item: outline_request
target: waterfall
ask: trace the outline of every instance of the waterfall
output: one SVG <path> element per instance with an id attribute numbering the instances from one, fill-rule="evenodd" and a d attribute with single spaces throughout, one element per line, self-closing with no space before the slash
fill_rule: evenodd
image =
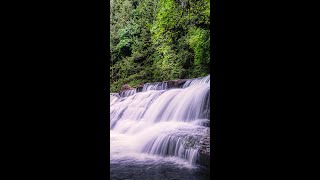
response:
<path id="1" fill-rule="evenodd" d="M 127 97 L 132 95 L 136 93 L 136 89 L 132 89 L 130 90 L 122 91 L 120 94 L 121 97 Z"/>
<path id="2" fill-rule="evenodd" d="M 175 157 L 187 160 L 190 164 L 195 165 L 199 160 L 199 152 L 198 145 L 200 138 L 204 137 L 209 129 L 205 124 L 209 122 L 210 106 L 210 75 L 205 77 L 187 80 L 180 88 L 176 88 L 168 89 L 168 82 L 145 83 L 140 93 L 135 89 L 124 91 L 119 94 L 115 93 L 110 93 L 110 141 L 111 159 L 125 154 L 133 156 L 146 155 L 165 157 Z"/>
<path id="3" fill-rule="evenodd" d="M 158 82 L 154 83 L 148 83 L 144 84 L 142 91 L 143 92 L 151 90 L 164 90 L 168 89 L 168 87 L 167 82 Z"/>

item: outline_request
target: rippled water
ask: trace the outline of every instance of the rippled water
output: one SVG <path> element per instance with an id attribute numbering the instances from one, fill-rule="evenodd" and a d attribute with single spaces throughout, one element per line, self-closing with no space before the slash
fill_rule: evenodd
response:
<path id="1" fill-rule="evenodd" d="M 116 161 L 111 161 L 110 166 L 110 173 L 111 171 L 110 178 L 113 180 L 118 180 L 116 179 L 123 180 L 127 179 L 146 180 L 163 180 L 167 179 L 172 180 L 205 180 L 209 179 L 209 172 L 207 168 L 201 167 L 197 167 L 191 168 L 186 165 L 177 163 L 178 159 L 167 159 L 163 158 L 153 159 L 141 161 L 132 159 L 127 159 L 123 158 L 122 160 Z"/>

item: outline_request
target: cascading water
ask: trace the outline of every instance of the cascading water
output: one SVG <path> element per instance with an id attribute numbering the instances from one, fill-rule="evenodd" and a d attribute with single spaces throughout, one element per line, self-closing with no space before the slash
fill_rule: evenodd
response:
<path id="1" fill-rule="evenodd" d="M 199 160 L 199 149 L 196 145 L 201 138 L 207 135 L 209 128 L 204 125 L 209 122 L 210 103 L 209 99 L 210 95 L 210 75 L 205 77 L 187 80 L 180 88 L 174 88 L 168 89 L 168 82 L 158 83 L 149 83 L 144 85 L 140 93 L 135 89 L 125 91 L 119 94 L 115 93 L 110 93 L 110 153 L 111 163 L 120 163 L 125 164 L 131 161 L 142 163 L 148 159 L 156 159 L 155 163 L 159 163 L 166 159 L 194 167 Z"/>
<path id="2" fill-rule="evenodd" d="M 168 89 L 168 87 L 167 82 L 159 82 L 155 83 L 146 83 L 143 87 L 142 92 L 148 91 L 151 90 L 164 90 Z"/>

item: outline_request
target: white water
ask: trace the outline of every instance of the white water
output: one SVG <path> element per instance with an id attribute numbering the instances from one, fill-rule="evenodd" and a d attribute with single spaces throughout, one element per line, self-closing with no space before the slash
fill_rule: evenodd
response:
<path id="1" fill-rule="evenodd" d="M 203 78 L 199 78 L 186 81 L 182 88 L 168 89 L 167 83 L 151 83 L 145 84 L 141 92 L 137 93 L 135 89 L 126 91 L 120 94 L 110 93 L 110 153 L 110 157 L 111 161 L 127 158 L 131 158 L 138 162 L 148 159 L 163 158 L 182 164 L 195 165 L 199 157 L 199 150 L 193 146 L 190 147 L 186 145 L 186 140 L 192 138 L 196 140 L 205 135 L 208 127 L 203 126 L 203 123 L 208 121 L 210 87 L 210 75 Z"/>

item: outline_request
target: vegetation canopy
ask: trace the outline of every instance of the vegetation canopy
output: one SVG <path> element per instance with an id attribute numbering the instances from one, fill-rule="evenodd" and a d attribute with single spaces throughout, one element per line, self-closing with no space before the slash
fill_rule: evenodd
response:
<path id="1" fill-rule="evenodd" d="M 209 74 L 210 68 L 210 0 L 111 0 L 110 5 L 110 64 L 110 92 L 118 92 L 123 84 L 128 84 L 133 87 L 146 82 L 150 82 L 199 77 Z"/>

